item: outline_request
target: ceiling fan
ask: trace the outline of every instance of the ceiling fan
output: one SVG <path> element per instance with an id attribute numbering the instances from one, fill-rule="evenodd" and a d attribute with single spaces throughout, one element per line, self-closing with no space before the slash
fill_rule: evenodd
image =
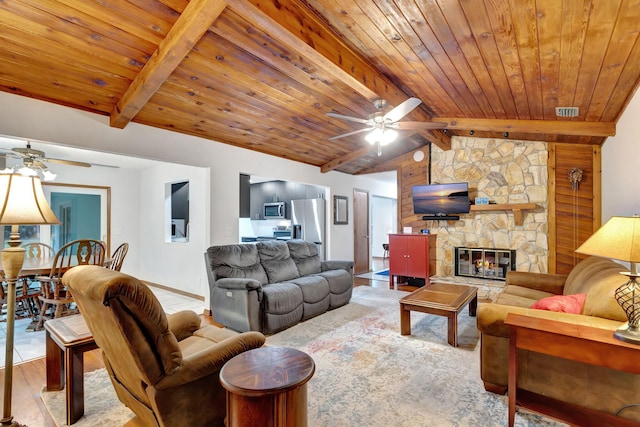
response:
<path id="1" fill-rule="evenodd" d="M 369 132 L 364 138 L 371 144 L 377 144 L 378 148 L 378 156 L 382 155 L 381 147 L 390 143 L 396 140 L 398 136 L 397 130 L 411 130 L 440 129 L 446 127 L 446 123 L 407 121 L 401 122 L 400 120 L 418 106 L 422 101 L 417 98 L 413 97 L 406 100 L 385 114 L 383 111 L 387 105 L 387 101 L 383 99 L 376 99 L 373 103 L 378 111 L 373 113 L 366 119 L 342 115 L 332 112 L 326 113 L 328 116 L 352 122 L 360 123 L 368 126 L 367 127 L 343 134 L 337 135 L 327 139 L 333 140 L 353 135 L 364 132 Z"/>
<path id="2" fill-rule="evenodd" d="M 84 167 L 92 167 L 91 163 L 47 157 L 44 151 L 38 150 L 32 148 L 30 142 L 27 141 L 26 148 L 16 147 L 9 150 L 4 149 L 0 149 L 0 158 L 8 158 L 21 159 L 23 163 L 14 167 L 17 172 L 27 175 L 36 175 L 38 171 L 43 174 L 45 180 L 52 180 L 57 176 L 49 171 L 45 163 L 47 162 Z"/>

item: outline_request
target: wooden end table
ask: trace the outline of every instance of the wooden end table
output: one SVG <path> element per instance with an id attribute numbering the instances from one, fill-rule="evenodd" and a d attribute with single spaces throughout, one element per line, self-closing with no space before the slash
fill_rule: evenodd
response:
<path id="1" fill-rule="evenodd" d="M 509 355 L 508 394 L 509 411 L 508 416 L 508 426 L 514 426 L 516 405 L 524 407 L 574 425 L 587 426 L 638 426 L 637 422 L 600 411 L 580 406 L 517 388 L 518 362 L 518 348 L 535 352 L 636 374 L 640 374 L 640 365 L 638 361 L 640 354 L 640 346 L 631 344 L 615 339 L 611 330 L 511 313 L 508 313 L 504 323 L 510 327 Z"/>
<path id="2" fill-rule="evenodd" d="M 59 391 L 66 387 L 66 421 L 68 425 L 75 423 L 84 413 L 84 372 L 83 353 L 98 348 L 82 316 L 78 314 L 71 316 L 48 320 L 44 325 L 46 332 L 46 391 Z"/>
<path id="3" fill-rule="evenodd" d="M 477 307 L 477 288 L 472 286 L 438 283 L 431 283 L 405 296 L 399 300 L 400 306 L 400 321 L 401 335 L 411 335 L 410 311 L 417 311 L 436 315 L 448 317 L 448 342 L 451 346 L 458 347 L 457 333 L 458 314 L 468 303 L 470 316 L 475 316 Z"/>
<path id="4" fill-rule="evenodd" d="M 227 391 L 227 427 L 260 427 L 264 426 L 283 427 L 307 427 L 307 401 L 306 384 L 315 372 L 315 365 L 312 358 L 300 350 L 282 347 L 263 347 L 244 352 L 234 357 L 224 365 L 220 372 L 220 382 Z"/>

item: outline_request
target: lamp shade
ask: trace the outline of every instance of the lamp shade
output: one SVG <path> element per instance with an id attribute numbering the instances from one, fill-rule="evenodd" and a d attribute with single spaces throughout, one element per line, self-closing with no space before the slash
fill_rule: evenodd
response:
<path id="1" fill-rule="evenodd" d="M 576 250 L 578 253 L 616 259 L 622 261 L 634 263 L 640 263 L 640 217 L 635 215 L 632 217 L 626 217 L 614 216 L 581 245 Z"/>
<path id="2" fill-rule="evenodd" d="M 36 176 L 25 176 L 18 174 L 0 174 L 0 225 L 31 225 L 60 224 L 60 222 L 51 209 L 45 197 L 41 184 L 40 178 Z"/>

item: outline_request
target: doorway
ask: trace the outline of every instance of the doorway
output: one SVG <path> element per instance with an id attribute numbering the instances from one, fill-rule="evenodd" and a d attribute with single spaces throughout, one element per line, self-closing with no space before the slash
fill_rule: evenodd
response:
<path id="1" fill-rule="evenodd" d="M 370 216 L 371 220 L 371 250 L 372 262 L 379 258 L 383 260 L 388 256 L 383 245 L 389 243 L 389 234 L 395 234 L 397 231 L 397 199 L 373 195 L 371 196 L 371 212 Z"/>
<path id="2" fill-rule="evenodd" d="M 370 247 L 369 224 L 369 191 L 354 189 L 353 194 L 354 204 L 354 275 L 366 273 L 370 271 Z"/>

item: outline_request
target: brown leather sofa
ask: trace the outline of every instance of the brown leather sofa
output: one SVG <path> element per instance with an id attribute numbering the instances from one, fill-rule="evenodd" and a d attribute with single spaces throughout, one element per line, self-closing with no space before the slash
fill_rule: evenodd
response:
<path id="1" fill-rule="evenodd" d="M 628 279 L 619 273 L 629 269 L 613 261 L 597 257 L 589 257 L 577 264 L 568 275 L 515 272 L 507 273 L 504 292 L 500 294 L 495 302 L 480 304 L 477 311 L 477 324 L 481 338 L 480 372 L 486 391 L 504 394 L 508 383 L 508 355 L 509 331 L 504 322 L 507 312 L 608 329 L 613 331 L 626 321 L 625 313 L 614 298 L 614 290 Z M 518 387 L 564 401 L 614 414 L 625 405 L 640 403 L 640 376 L 527 351 L 519 350 Z M 550 295 L 587 294 L 581 315 L 528 308 L 536 301 Z M 640 410 L 636 407 L 623 409 L 619 415 L 640 421 Z"/>
<path id="2" fill-rule="evenodd" d="M 236 355 L 264 344 L 266 338 L 259 332 L 239 333 L 209 325 L 201 326 L 201 318 L 193 311 L 183 311 L 167 316 L 149 288 L 134 277 L 98 266 L 77 266 L 66 272 L 61 280 L 71 291 L 97 344 L 101 348 L 105 364 L 118 398 L 137 415 L 128 425 L 161 426 L 223 426 L 226 414 L 225 391 L 219 382 L 219 371 L 225 363 Z"/>

